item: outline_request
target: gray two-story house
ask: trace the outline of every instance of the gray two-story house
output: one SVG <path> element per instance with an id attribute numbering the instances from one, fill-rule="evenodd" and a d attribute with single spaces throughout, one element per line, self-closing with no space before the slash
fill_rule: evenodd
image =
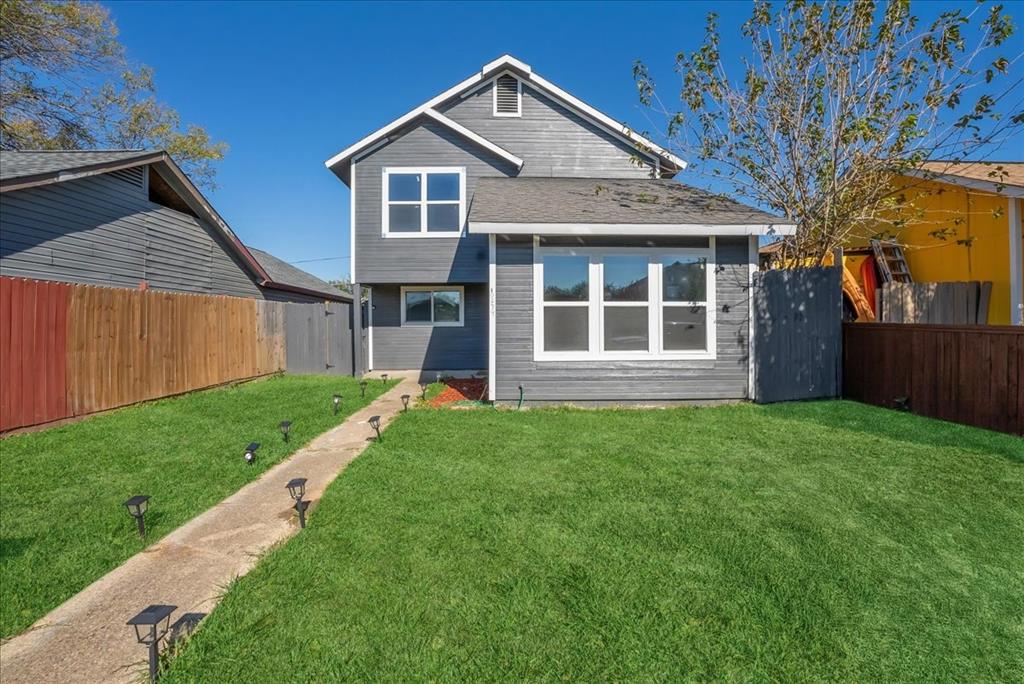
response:
<path id="1" fill-rule="evenodd" d="M 351 274 L 357 293 L 368 289 L 366 370 L 417 369 L 428 373 L 478 371 L 487 375 L 491 400 L 514 401 L 523 392 L 530 401 L 670 401 L 736 399 L 749 397 L 752 326 L 750 315 L 752 275 L 757 263 L 758 236 L 792 234 L 793 227 L 777 217 L 672 180 L 687 165 L 681 159 L 534 73 L 529 65 L 505 55 L 464 80 L 330 158 L 325 164 L 351 189 Z"/>

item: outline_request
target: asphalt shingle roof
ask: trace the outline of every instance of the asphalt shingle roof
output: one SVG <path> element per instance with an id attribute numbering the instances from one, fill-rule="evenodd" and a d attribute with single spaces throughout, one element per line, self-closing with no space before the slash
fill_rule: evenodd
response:
<path id="1" fill-rule="evenodd" d="M 350 299 L 349 295 L 317 277 L 290 264 L 264 251 L 251 247 L 247 247 L 248 250 L 268 275 L 272 282 L 317 292 L 336 298 L 343 298 Z"/>
<path id="2" fill-rule="evenodd" d="M 666 179 L 615 179 L 521 177 L 517 178 L 480 178 L 477 184 L 469 216 L 470 222 L 626 224 L 712 224 L 717 225 L 790 224 L 785 219 L 745 205 L 728 198 Z"/>
<path id="3" fill-rule="evenodd" d="M 2 150 L 0 154 L 0 180 L 5 180 L 61 172 L 99 164 L 118 162 L 153 155 L 155 150 L 80 150 L 38 151 L 16 151 Z"/>

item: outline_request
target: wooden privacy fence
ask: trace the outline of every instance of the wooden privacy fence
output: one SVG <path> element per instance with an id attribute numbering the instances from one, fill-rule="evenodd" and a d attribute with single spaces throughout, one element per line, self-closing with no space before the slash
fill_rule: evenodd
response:
<path id="1" fill-rule="evenodd" d="M 904 283 L 899 282 L 885 283 L 879 291 L 878 315 L 880 322 L 960 325 L 987 324 L 992 282 L 964 282 Z"/>
<path id="2" fill-rule="evenodd" d="M 78 416 L 147 400 L 279 372 L 294 364 L 305 372 L 351 373 L 351 343 L 345 344 L 343 336 L 348 329 L 348 304 L 295 304 L 252 299 L 108 288 L 8 278 L 0 278 L 0 431 Z M 336 320 L 333 339 L 289 355 L 286 350 L 286 326 L 306 328 L 329 315 Z"/>
<path id="3" fill-rule="evenodd" d="M 869 323 L 848 323 L 843 326 L 844 337 L 843 350 L 844 397 L 889 408 L 905 408 L 917 414 L 1015 434 L 1024 434 L 1024 328 L 1008 326 L 964 326 Z"/>

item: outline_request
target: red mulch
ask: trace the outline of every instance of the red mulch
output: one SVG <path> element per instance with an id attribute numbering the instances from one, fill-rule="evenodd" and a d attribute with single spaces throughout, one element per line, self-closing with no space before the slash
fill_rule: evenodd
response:
<path id="1" fill-rule="evenodd" d="M 453 378 L 442 381 L 448 387 L 428 402 L 431 407 L 438 407 L 448 404 L 461 401 L 475 401 L 483 399 L 486 395 L 487 384 L 485 380 L 475 379 L 459 379 Z"/>

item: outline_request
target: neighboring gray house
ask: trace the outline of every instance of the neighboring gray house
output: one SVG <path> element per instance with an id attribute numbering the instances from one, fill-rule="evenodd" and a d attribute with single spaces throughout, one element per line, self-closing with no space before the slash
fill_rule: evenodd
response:
<path id="1" fill-rule="evenodd" d="M 0 275 L 128 288 L 144 286 L 160 290 L 225 295 L 292 302 L 351 301 L 350 297 L 322 281 L 263 252 L 251 253 L 166 153 L 160 151 L 116 150 L 110 151 L 0 151 Z"/>
<path id="2" fill-rule="evenodd" d="M 332 157 L 325 163 L 352 191 L 352 277 L 355 295 L 369 289 L 368 370 L 409 369 L 487 373 L 491 400 L 513 401 L 522 387 L 529 401 L 662 401 L 735 399 L 749 396 L 752 325 L 749 313 L 759 236 L 792 234 L 794 228 L 775 216 L 670 180 L 686 163 L 537 75 L 530 66 L 507 55 Z"/>

